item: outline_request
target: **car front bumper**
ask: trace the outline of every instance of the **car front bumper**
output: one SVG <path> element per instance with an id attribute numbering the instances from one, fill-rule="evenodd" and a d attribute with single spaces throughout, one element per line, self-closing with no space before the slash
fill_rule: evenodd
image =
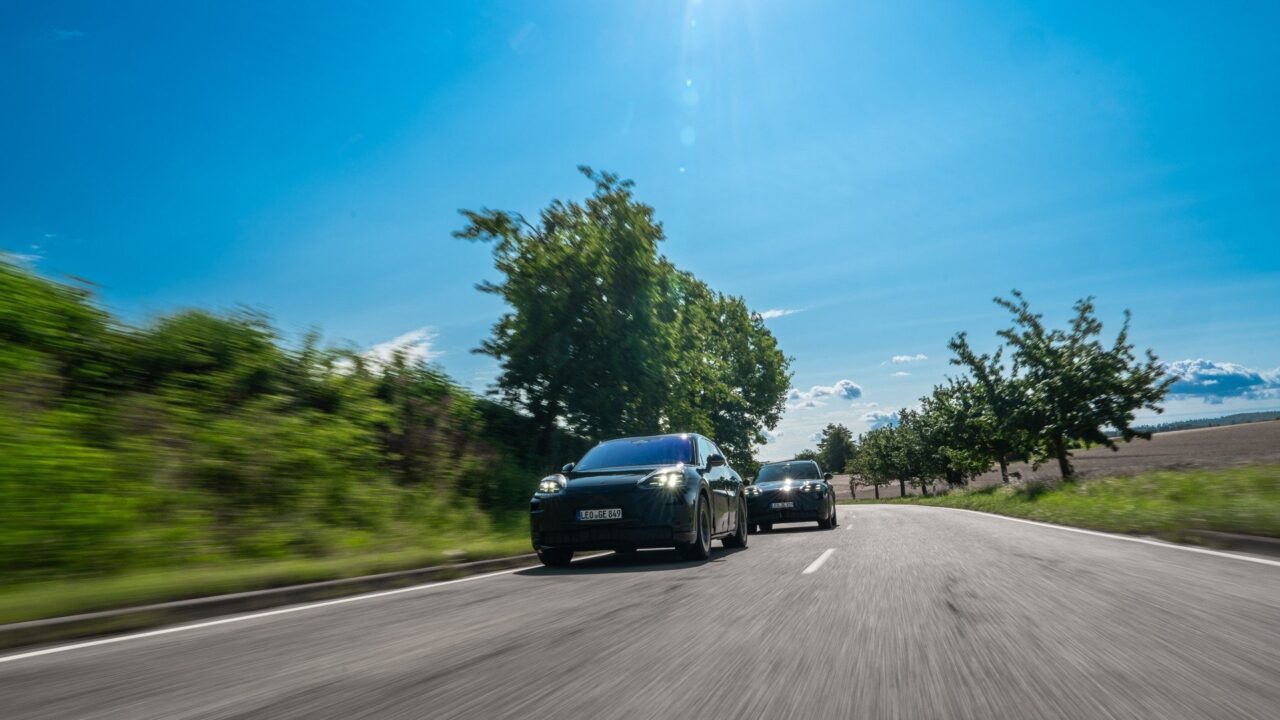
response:
<path id="1" fill-rule="evenodd" d="M 826 519 L 829 513 L 830 501 L 826 494 L 808 493 L 798 491 L 765 493 L 748 497 L 748 521 L 753 524 L 768 523 L 813 521 Z M 780 503 L 792 503 L 792 508 L 776 508 L 772 505 Z"/>
<path id="2" fill-rule="evenodd" d="M 532 545 L 537 549 L 559 548 L 577 550 L 600 550 L 674 546 L 694 541 L 696 534 L 692 515 L 697 495 L 656 489 L 638 489 L 623 493 L 572 493 L 536 496 L 531 502 L 530 524 Z M 623 518 L 615 520 L 577 520 L 577 510 L 621 508 Z"/>

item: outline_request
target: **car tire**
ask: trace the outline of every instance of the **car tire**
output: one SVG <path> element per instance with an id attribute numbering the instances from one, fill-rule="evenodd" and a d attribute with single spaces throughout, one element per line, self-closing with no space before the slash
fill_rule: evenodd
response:
<path id="1" fill-rule="evenodd" d="M 570 549 L 560 548 L 547 548 L 537 550 L 538 557 L 542 564 L 549 567 L 562 567 L 570 564 L 574 555 L 574 551 Z"/>
<path id="2" fill-rule="evenodd" d="M 683 559 L 699 561 L 708 559 L 710 555 L 711 533 L 710 510 L 703 496 L 699 496 L 695 509 L 695 536 L 693 542 L 680 544 L 677 549 Z"/>
<path id="3" fill-rule="evenodd" d="M 746 548 L 748 541 L 748 525 L 745 521 L 746 517 L 746 502 L 739 500 L 738 521 L 734 534 L 723 539 L 723 545 L 727 548 Z"/>
<path id="4" fill-rule="evenodd" d="M 834 529 L 835 513 L 834 503 L 829 508 L 828 517 L 818 520 L 818 525 L 820 529 Z"/>

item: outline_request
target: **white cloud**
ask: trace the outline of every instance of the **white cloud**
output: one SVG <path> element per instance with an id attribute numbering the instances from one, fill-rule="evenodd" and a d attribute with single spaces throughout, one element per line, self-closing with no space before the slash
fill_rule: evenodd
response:
<path id="1" fill-rule="evenodd" d="M 819 407 L 825 404 L 827 398 L 847 400 L 854 400 L 862 396 L 863 389 L 852 380 L 842 379 L 831 386 L 813 386 L 806 392 L 793 387 L 788 394 L 788 401 L 792 409 L 801 409 Z"/>
<path id="2" fill-rule="evenodd" d="M 34 265 L 44 258 L 39 253 L 17 253 L 4 250 L 0 250 L 0 258 L 4 258 L 14 263 L 29 267 Z"/>
<path id="3" fill-rule="evenodd" d="M 403 353 L 406 364 L 415 364 L 428 362 L 442 355 L 444 352 L 432 350 L 432 345 L 437 335 L 431 327 L 423 327 L 405 333 L 389 341 L 375 345 L 364 353 L 364 357 L 374 364 L 384 365 L 390 363 L 398 352 Z"/>
<path id="4" fill-rule="evenodd" d="M 1169 391 L 1171 397 L 1180 399 L 1199 398 L 1208 403 L 1217 404 L 1228 398 L 1267 399 L 1280 398 L 1280 368 L 1268 371 L 1251 369 L 1235 363 L 1210 361 L 1203 359 L 1188 359 L 1166 364 L 1166 373 L 1176 379 Z"/>
<path id="5" fill-rule="evenodd" d="M 913 355 L 895 355 L 887 362 L 897 365 L 924 361 L 928 359 L 926 355 L 922 354 L 917 354 Z"/>
<path id="6" fill-rule="evenodd" d="M 766 444 L 770 444 L 776 442 L 785 435 L 785 431 L 780 430 L 772 431 L 766 429 L 761 431 L 762 435 L 764 436 Z"/>
<path id="7" fill-rule="evenodd" d="M 891 377 L 906 377 L 911 375 L 911 373 L 903 371 L 899 371 L 892 373 Z"/>
<path id="8" fill-rule="evenodd" d="M 898 423 L 898 413 L 895 411 L 871 411 L 863 415 L 861 419 L 868 424 L 871 430 L 879 429 L 885 427 L 896 426 Z"/>
<path id="9" fill-rule="evenodd" d="M 759 313 L 762 318 L 766 320 L 783 317 L 801 312 L 801 310 L 795 309 L 769 309 Z"/>

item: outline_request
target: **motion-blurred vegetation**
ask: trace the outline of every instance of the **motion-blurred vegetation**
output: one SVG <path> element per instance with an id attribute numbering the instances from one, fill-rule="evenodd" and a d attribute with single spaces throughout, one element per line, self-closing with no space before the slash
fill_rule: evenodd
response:
<path id="1" fill-rule="evenodd" d="M 582 451 L 584 442 L 561 431 L 553 440 L 554 458 L 535 448 L 530 418 L 465 392 L 436 370 L 404 359 L 377 360 L 349 349 L 322 347 L 314 334 L 290 346 L 264 316 L 248 312 L 220 314 L 188 310 L 157 319 L 143 327 L 127 327 L 96 306 L 86 290 L 46 279 L 20 266 L 0 261 L 0 577 L 7 583 L 254 560 L 333 557 L 440 547 L 442 540 L 489 537 L 523 505 L 540 471 Z"/>

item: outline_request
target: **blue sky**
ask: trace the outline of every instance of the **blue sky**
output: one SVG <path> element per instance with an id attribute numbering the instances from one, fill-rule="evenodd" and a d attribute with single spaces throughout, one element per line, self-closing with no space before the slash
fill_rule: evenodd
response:
<path id="1" fill-rule="evenodd" d="M 556 197 L 580 197 L 590 190 L 574 166 L 585 164 L 631 177 L 668 229 L 664 253 L 721 291 L 743 295 L 768 321 L 794 363 L 796 396 L 767 455 L 792 453 L 829 420 L 864 431 L 879 413 L 910 404 L 947 373 L 945 342 L 960 329 L 985 346 L 1006 319 L 990 298 L 1018 287 L 1052 320 L 1062 320 L 1076 297 L 1095 294 L 1105 319 L 1134 310 L 1134 340 L 1177 365 L 1187 377 L 1169 406 L 1170 419 L 1280 406 L 1280 141 L 1280 45 L 1273 40 L 1280 9 L 1276 4 L 1136 3 L 797 3 L 706 0 L 702 2 L 442 3 L 307 4 L 218 3 L 196 8 L 157 3 L 43 3 L 0 10 L 0 139 L 0 245 L 53 276 L 76 275 L 98 282 L 105 304 L 135 322 L 184 306 L 262 308 L 290 335 L 318 325 L 329 339 L 370 347 L 404 336 L 463 383 L 482 390 L 494 375 L 493 361 L 471 354 L 502 308 L 472 286 L 493 273 L 486 248 L 453 240 L 459 208 L 498 207 L 532 213 Z"/>

